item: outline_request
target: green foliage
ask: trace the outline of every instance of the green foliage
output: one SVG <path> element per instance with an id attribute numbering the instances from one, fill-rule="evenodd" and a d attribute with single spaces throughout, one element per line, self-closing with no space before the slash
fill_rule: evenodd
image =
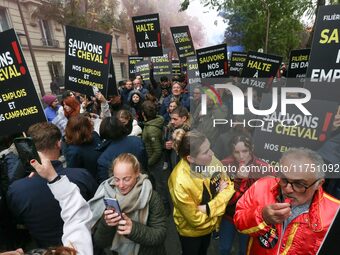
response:
<path id="1" fill-rule="evenodd" d="M 283 57 L 287 58 L 291 49 L 299 47 L 301 40 L 301 35 L 304 28 L 300 20 L 306 10 L 313 9 L 312 0 L 201 0 L 202 4 L 221 11 L 223 17 L 228 24 L 228 27 L 225 34 L 226 42 L 233 45 L 240 44 L 244 45 L 247 50 L 256 50 L 260 48 L 265 48 L 267 26 L 267 22 L 269 18 L 268 53 L 285 56 Z M 184 1 L 181 7 L 188 7 L 190 1 Z M 187 5 L 183 6 L 184 2 Z"/>
<path id="2" fill-rule="evenodd" d="M 125 25 L 124 17 L 122 13 L 118 14 L 116 11 L 119 4 L 118 0 L 109 0 L 105 1 L 95 0 L 72 0 L 68 1 L 58 0 L 50 0 L 46 1 L 43 1 L 41 6 L 37 10 L 35 14 L 37 17 L 47 19 L 53 19 L 64 25 L 70 25 L 109 33 L 112 28 L 123 29 Z"/>

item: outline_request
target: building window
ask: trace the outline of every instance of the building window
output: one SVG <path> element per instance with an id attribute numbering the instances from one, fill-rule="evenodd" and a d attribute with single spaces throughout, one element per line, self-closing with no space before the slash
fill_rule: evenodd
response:
<path id="1" fill-rule="evenodd" d="M 121 62 L 120 65 L 122 78 L 125 79 L 123 78 L 127 78 L 127 73 L 126 64 L 123 62 Z"/>
<path id="2" fill-rule="evenodd" d="M 9 29 L 10 28 L 8 18 L 6 9 L 2 8 L 0 8 L 0 32 L 2 32 Z"/>
<path id="3" fill-rule="evenodd" d="M 115 39 L 117 52 L 119 52 L 119 40 L 120 36 L 119 35 L 115 35 Z"/>
<path id="4" fill-rule="evenodd" d="M 61 62 L 48 62 L 48 66 L 51 77 L 51 80 L 56 80 L 56 81 L 60 87 L 61 86 L 64 85 L 64 77 L 63 73 L 62 64 Z"/>
<path id="5" fill-rule="evenodd" d="M 40 26 L 42 34 L 42 44 L 45 46 L 59 47 L 59 43 L 58 41 L 53 39 L 52 31 L 49 24 L 48 20 L 40 20 Z"/>

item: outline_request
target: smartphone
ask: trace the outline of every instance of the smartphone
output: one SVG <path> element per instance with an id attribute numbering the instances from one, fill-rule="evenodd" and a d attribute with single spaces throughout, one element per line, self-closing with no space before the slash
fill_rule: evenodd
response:
<path id="1" fill-rule="evenodd" d="M 92 87 L 92 88 L 94 96 L 99 92 L 100 92 L 98 88 L 99 87 L 93 86 Z"/>
<path id="2" fill-rule="evenodd" d="M 32 172 L 36 170 L 30 165 L 30 161 L 33 159 L 37 160 L 41 165 L 41 160 L 37 151 L 34 143 L 31 137 L 23 137 L 21 138 L 16 138 L 14 139 L 14 143 L 20 159 L 23 165 L 25 170 Z"/>
<path id="3" fill-rule="evenodd" d="M 117 199 L 111 198 L 104 198 L 104 203 L 106 207 L 106 209 L 112 209 L 120 215 L 122 214 L 120 207 L 120 206 Z"/>

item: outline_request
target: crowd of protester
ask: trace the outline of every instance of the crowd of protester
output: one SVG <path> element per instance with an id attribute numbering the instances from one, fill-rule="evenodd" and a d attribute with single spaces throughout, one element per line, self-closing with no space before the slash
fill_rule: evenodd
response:
<path id="1" fill-rule="evenodd" d="M 88 95 L 67 91 L 60 95 L 48 94 L 43 97 L 47 122 L 34 124 L 25 133 L 32 138 L 41 158 L 41 164 L 35 160 L 30 161 L 37 173 L 29 173 L 21 163 L 12 142 L 19 134 L 1 138 L 1 188 L 0 251 L 13 251 L 1 254 L 62 254 L 166 254 L 164 243 L 168 226 L 168 217 L 173 217 L 181 245 L 182 254 L 206 254 L 212 237 L 219 238 L 219 250 L 221 255 L 231 254 L 235 235 L 239 239 L 238 254 L 316 254 L 340 204 L 340 186 L 337 180 L 328 181 L 325 185 L 323 175 L 309 173 L 307 169 L 301 173 L 269 174 L 265 176 L 253 176 L 240 170 L 246 166 L 269 167 L 268 163 L 256 157 L 252 136 L 255 130 L 237 125 L 233 127 L 213 127 L 212 119 L 232 118 L 232 97 L 229 91 L 222 89 L 217 91 L 223 103 L 216 109 L 216 95 L 198 86 L 188 85 L 184 75 L 174 76 L 171 81 L 166 77 L 161 77 L 159 82 L 155 81 L 151 71 L 150 84 L 140 76 L 120 83 L 119 94 L 106 97 L 99 92 L 94 95 Z M 334 118 L 332 135 L 320 149 L 318 153 L 305 148 L 293 148 L 282 154 L 280 165 L 307 164 L 340 163 L 339 137 L 340 114 Z M 105 207 L 103 198 L 114 198 L 118 200 L 122 213 Z M 201 92 L 207 93 L 207 106 L 209 114 L 201 115 Z M 224 169 L 223 167 L 235 168 L 237 172 L 213 171 L 208 169 Z M 232 79 L 226 81 L 238 85 Z"/>

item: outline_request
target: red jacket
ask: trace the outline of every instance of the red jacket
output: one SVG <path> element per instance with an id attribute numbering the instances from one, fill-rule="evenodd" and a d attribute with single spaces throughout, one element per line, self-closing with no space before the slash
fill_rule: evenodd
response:
<path id="1" fill-rule="evenodd" d="M 315 255 L 333 219 L 340 204 L 340 201 L 332 197 L 323 191 L 322 187 L 317 190 L 314 196 L 308 212 L 303 213 L 290 222 L 282 237 L 282 224 L 271 225 L 267 225 L 262 216 L 262 208 L 266 205 L 278 202 L 279 191 L 279 187 L 275 178 L 268 177 L 261 179 L 254 183 L 240 199 L 237 204 L 234 219 L 235 226 L 240 232 L 251 236 L 248 243 L 247 254 L 256 255 L 276 255 L 280 247 L 279 255 Z"/>
<path id="2" fill-rule="evenodd" d="M 248 178 L 239 178 L 235 177 L 236 173 L 232 174 L 233 173 L 228 173 L 229 176 L 234 183 L 234 188 L 235 192 L 233 196 L 229 202 L 228 203 L 224 217 L 226 219 L 233 221 L 233 218 L 235 211 L 236 204 L 239 199 L 252 184 L 257 180 L 252 173 L 249 174 Z M 221 161 L 221 163 L 225 166 L 234 166 L 236 170 L 237 169 L 239 168 L 239 164 L 233 156 L 229 156 Z M 252 160 L 246 165 L 249 166 L 256 166 L 260 168 L 260 167 L 265 166 L 269 166 L 269 164 L 261 160 L 254 156 L 253 156 Z"/>

